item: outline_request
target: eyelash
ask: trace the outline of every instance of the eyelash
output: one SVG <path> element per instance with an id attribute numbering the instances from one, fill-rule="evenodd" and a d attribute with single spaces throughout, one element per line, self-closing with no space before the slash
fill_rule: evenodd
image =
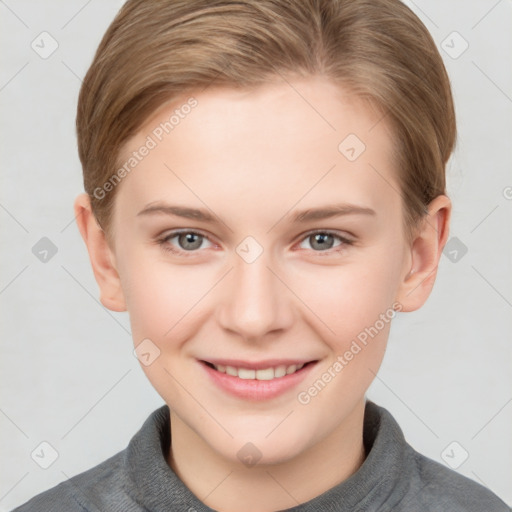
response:
<path id="1" fill-rule="evenodd" d="M 212 243 L 209 237 L 197 231 L 189 230 L 176 230 L 169 233 L 164 237 L 158 238 L 156 241 L 165 252 L 169 252 L 186 257 L 194 256 L 199 250 L 188 251 L 175 249 L 169 242 L 172 239 L 181 234 L 193 234 L 198 235 L 206 239 Z M 331 235 L 342 243 L 334 248 L 321 251 L 312 251 L 321 256 L 342 252 L 344 246 L 348 246 L 353 245 L 354 241 L 329 230 L 315 230 L 305 234 L 300 241 L 301 242 L 316 234 L 320 234 Z"/>

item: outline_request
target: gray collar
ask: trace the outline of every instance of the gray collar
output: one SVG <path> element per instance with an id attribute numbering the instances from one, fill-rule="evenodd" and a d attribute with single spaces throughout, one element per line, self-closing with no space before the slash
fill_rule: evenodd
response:
<path id="1" fill-rule="evenodd" d="M 404 464 L 407 455 L 408 447 L 400 428 L 389 412 L 370 401 L 366 401 L 363 436 L 367 457 L 357 472 L 346 480 L 306 503 L 287 509 L 288 512 L 338 512 L 378 510 L 385 504 L 390 506 L 389 497 L 395 503 L 401 500 L 407 491 L 403 478 Z M 178 512 L 212 512 L 213 510 L 202 503 L 185 485 L 168 465 L 164 457 L 170 447 L 170 418 L 168 405 L 163 405 L 151 414 L 129 443 L 126 454 L 129 471 L 135 487 L 129 491 L 133 498 L 150 510 L 156 512 L 166 512 L 170 510 Z"/>

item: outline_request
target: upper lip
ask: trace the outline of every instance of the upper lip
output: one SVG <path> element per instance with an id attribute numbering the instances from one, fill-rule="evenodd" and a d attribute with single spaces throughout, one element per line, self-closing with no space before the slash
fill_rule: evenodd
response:
<path id="1" fill-rule="evenodd" d="M 204 359 L 201 361 L 216 365 L 229 366 L 237 368 L 252 369 L 256 370 L 261 369 L 266 369 L 279 366 L 304 365 L 307 363 L 317 361 L 312 359 L 271 359 L 260 361 L 249 361 L 237 359 L 219 359 L 216 358 L 212 359 Z"/>

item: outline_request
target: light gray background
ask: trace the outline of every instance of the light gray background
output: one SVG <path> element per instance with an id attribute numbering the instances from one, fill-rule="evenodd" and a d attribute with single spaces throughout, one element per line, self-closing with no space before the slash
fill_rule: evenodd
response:
<path id="1" fill-rule="evenodd" d="M 73 218 L 72 201 L 83 189 L 74 131 L 75 110 L 79 86 L 104 31 L 123 2 L 91 0 L 57 1 L 0 0 L 0 39 L 3 50 L 0 71 L 2 191 L 0 196 L 1 252 L 0 292 L 2 335 L 0 422 L 1 433 L 0 511 L 6 511 L 123 449 L 151 411 L 164 403 L 150 385 L 134 356 L 127 313 L 111 313 L 98 302 L 98 291 L 85 248 Z M 419 0 L 407 3 L 420 16 L 438 44 L 452 80 L 458 118 L 459 140 L 448 171 L 449 193 L 454 203 L 451 233 L 469 249 L 465 255 L 443 256 L 434 293 L 420 312 L 400 314 L 394 322 L 387 355 L 368 396 L 391 411 L 401 425 L 408 441 L 419 451 L 443 463 L 442 452 L 454 441 L 458 442 L 445 451 L 451 464 L 461 462 L 465 451 L 470 455 L 456 470 L 482 483 L 512 505 L 512 412 L 511 331 L 512 177 L 511 168 L 512 100 L 512 1 Z M 42 469 L 30 456 L 46 440 L 59 454 L 49 469 Z M 44 60 L 30 46 L 46 30 L 60 45 L 53 54 Z M 31 250 L 42 237 L 48 237 L 59 251 L 44 264 Z M 452 32 L 457 31 L 470 47 L 456 59 L 465 42 Z"/>

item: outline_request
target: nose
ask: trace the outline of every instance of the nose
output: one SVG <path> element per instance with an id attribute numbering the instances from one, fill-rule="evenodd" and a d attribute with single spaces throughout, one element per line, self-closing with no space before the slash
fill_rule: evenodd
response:
<path id="1" fill-rule="evenodd" d="M 236 254 L 234 256 L 234 266 L 224 290 L 223 299 L 219 305 L 217 318 L 223 328 L 237 334 L 246 340 L 255 342 L 262 339 L 271 333 L 275 334 L 279 331 L 284 331 L 292 325 L 294 318 L 291 298 L 292 294 L 289 289 L 276 270 L 272 266 L 264 251 L 255 261 L 249 263 Z"/>

